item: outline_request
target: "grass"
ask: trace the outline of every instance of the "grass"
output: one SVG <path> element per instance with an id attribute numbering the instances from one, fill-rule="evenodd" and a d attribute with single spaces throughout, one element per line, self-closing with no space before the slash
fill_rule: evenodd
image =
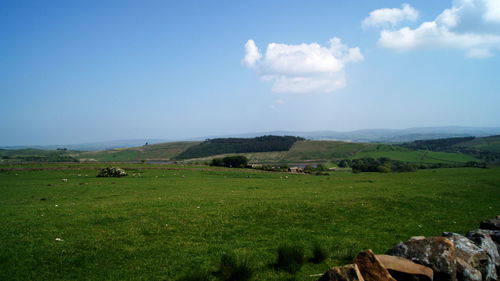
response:
<path id="1" fill-rule="evenodd" d="M 304 248 L 299 245 L 283 245 L 278 248 L 277 252 L 277 256 L 276 267 L 283 270 L 287 271 L 290 273 L 295 273 L 300 270 L 302 266 L 305 262 L 305 255 Z"/>
<path id="2" fill-rule="evenodd" d="M 314 141 L 309 140 L 305 141 L 297 141 L 283 159 L 285 161 L 291 162 L 295 161 L 316 160 L 323 160 L 342 159 L 347 158 L 368 147 L 372 146 L 372 144 L 362 143 L 354 143 L 335 141 Z"/>
<path id="3" fill-rule="evenodd" d="M 73 156 L 83 161 L 92 161 L 115 162 L 121 162 L 145 160 L 154 161 L 162 161 L 170 160 L 188 148 L 199 143 L 200 142 L 169 142 L 138 147 L 117 149 L 101 151 L 82 152 Z"/>
<path id="4" fill-rule="evenodd" d="M 407 162 L 428 164 L 441 163 L 465 163 L 471 161 L 476 161 L 481 162 L 481 160 L 476 158 L 469 155 L 457 153 L 439 152 L 428 151 L 420 150 L 414 151 L 403 148 L 397 147 L 399 148 L 387 149 L 387 150 L 383 148 L 379 150 L 369 149 L 369 150 L 360 152 L 349 158 L 356 159 L 369 157 L 372 158 L 377 158 L 386 157 L 395 160 Z"/>
<path id="5" fill-rule="evenodd" d="M 327 248 L 323 245 L 319 243 L 315 243 L 313 246 L 313 255 L 311 259 L 310 258 L 311 262 L 318 264 L 326 260 L 329 256 L 329 252 Z"/>
<path id="6" fill-rule="evenodd" d="M 269 173 L 238 169 L 213 169 L 209 167 L 150 165 L 119 165 L 127 169 L 129 176 L 122 178 L 96 178 L 97 170 L 87 170 L 103 164 L 61 164 L 52 165 L 30 164 L 9 167 L 56 167 L 61 170 L 24 170 L 0 171 L 0 280 L 177 280 L 184 276 L 195 275 L 196 268 L 217 271 L 222 253 L 233 252 L 244 253 L 252 267 L 254 274 L 253 280 L 287 280 L 291 274 L 268 265 L 276 262 L 277 245 L 284 243 L 292 245 L 306 245 L 312 241 L 318 241 L 330 250 L 330 256 L 320 264 L 305 263 L 294 278 L 301 281 L 312 280 L 309 275 L 321 273 L 332 266 L 346 263 L 359 251 L 370 248 L 376 253 L 383 253 L 394 244 L 416 235 L 434 236 L 446 231 L 461 233 L 477 228 L 479 221 L 500 214 L 500 169 L 458 168 L 420 171 L 413 173 L 359 173 L 333 173 L 329 176 L 291 175 L 286 179 L 280 173 Z M 305 256 L 313 256 L 309 248 Z"/>
<path id="7" fill-rule="evenodd" d="M 466 147 L 475 148 L 482 150 L 496 152 L 500 153 L 500 136 L 490 136 L 488 137 L 476 138 L 470 141 L 460 143 L 454 146 L 462 147 Z"/>
<path id="8" fill-rule="evenodd" d="M 177 280 L 180 281 L 208 281 L 212 280 L 212 276 L 211 276 L 210 272 L 202 270 L 194 270 L 196 271 L 187 274 L 179 279 Z"/>
<path id="9" fill-rule="evenodd" d="M 243 257 L 233 254 L 224 253 L 221 258 L 219 267 L 218 275 L 220 280 L 227 281 L 243 281 L 250 280 L 253 274 L 253 271 L 251 267 L 247 258 Z"/>

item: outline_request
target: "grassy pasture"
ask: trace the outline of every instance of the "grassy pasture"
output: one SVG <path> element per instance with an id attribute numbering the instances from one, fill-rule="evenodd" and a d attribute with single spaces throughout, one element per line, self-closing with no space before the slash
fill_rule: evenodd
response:
<path id="1" fill-rule="evenodd" d="M 304 245 L 308 256 L 312 255 L 312 245 L 317 242 L 331 249 L 331 257 L 319 264 L 308 264 L 297 273 L 297 280 L 316 280 L 309 275 L 320 273 L 333 265 L 347 262 L 349 255 L 368 247 L 381 254 L 392 245 L 413 235 L 439 235 L 443 231 L 465 232 L 478 227 L 478 221 L 500 214 L 500 168 L 483 169 L 467 168 L 424 170 L 413 173 L 333 173 L 329 176 L 290 175 L 234 169 L 212 169 L 204 167 L 125 165 L 131 176 L 123 178 L 95 178 L 96 170 L 86 170 L 92 165 L 76 164 L 44 165 L 44 167 L 58 167 L 62 170 L 16 171 L 0 171 L 0 280 L 173 280 L 194 269 L 216 270 L 218 261 L 223 253 L 234 252 L 248 258 L 256 273 L 253 280 L 287 280 L 292 275 L 269 266 L 276 261 L 276 250 L 283 243 Z M 167 167 L 181 170 L 149 169 Z M 41 167 L 33 165 L 17 167 Z"/>
<path id="2" fill-rule="evenodd" d="M 308 140 L 296 142 L 288 152 L 283 160 L 290 161 L 319 160 L 323 160 L 342 159 L 347 158 L 373 145 L 372 144 L 362 143 L 354 143 L 335 141 L 315 141 Z"/>
<path id="3" fill-rule="evenodd" d="M 374 158 L 386 157 L 395 160 L 407 162 L 431 164 L 436 163 L 465 163 L 469 161 L 476 161 L 481 162 L 481 160 L 476 158 L 469 155 L 457 153 L 438 152 L 418 150 L 419 151 L 372 151 L 360 152 L 355 155 L 350 159 L 358 159 L 367 157 Z"/>
<path id="4" fill-rule="evenodd" d="M 466 147 L 475 148 L 482 150 L 495 152 L 499 152 L 500 154 L 500 136 L 488 136 L 490 137 L 476 138 L 470 141 L 460 143 L 454 146 L 462 147 Z"/>
<path id="5" fill-rule="evenodd" d="M 100 151 L 90 152 L 83 152 L 75 156 L 83 161 L 119 162 L 124 161 L 155 160 L 170 160 L 189 147 L 197 144 L 200 142 L 170 142 L 166 143 L 154 144 L 146 146 L 129 148 Z"/>

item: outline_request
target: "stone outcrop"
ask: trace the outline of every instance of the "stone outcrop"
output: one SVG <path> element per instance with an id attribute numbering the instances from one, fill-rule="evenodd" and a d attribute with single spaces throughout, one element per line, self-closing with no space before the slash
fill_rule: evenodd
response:
<path id="1" fill-rule="evenodd" d="M 500 216 L 497 216 L 496 218 L 483 221 L 480 224 L 480 229 L 495 230 L 500 230 Z"/>
<path id="2" fill-rule="evenodd" d="M 482 273 L 463 260 L 459 258 L 458 257 L 456 261 L 457 267 L 457 280 L 460 281 L 481 281 L 483 280 L 482 275 Z"/>
<path id="3" fill-rule="evenodd" d="M 318 280 L 319 281 L 364 281 L 363 277 L 360 272 L 357 265 L 355 264 L 350 264 L 340 267 L 334 267 L 329 270 L 322 275 Z"/>
<path id="4" fill-rule="evenodd" d="M 354 264 L 358 266 L 361 273 L 365 281 L 396 281 L 390 274 L 386 268 L 382 264 L 380 261 L 374 254 L 370 249 L 366 251 L 360 252 L 354 260 Z"/>
<path id="5" fill-rule="evenodd" d="M 446 232 L 442 235 L 447 238 L 454 243 L 456 250 L 456 254 L 457 258 L 466 263 L 481 273 L 482 279 L 487 280 L 496 280 L 496 276 L 495 261 L 485 249 L 479 246 L 473 241 L 466 237 L 456 233 Z M 462 265 L 459 270 L 458 274 L 460 275 L 460 269 L 467 269 Z M 493 243 L 493 246 L 496 252 L 496 247 Z"/>
<path id="6" fill-rule="evenodd" d="M 387 255 L 376 255 L 370 250 L 360 252 L 354 260 L 354 264 L 331 268 L 318 281 L 356 281 L 361 280 L 374 281 L 498 281 L 498 272 L 500 272 L 500 215 L 495 218 L 481 222 L 480 229 L 468 232 L 465 236 L 450 232 L 444 232 L 442 237 L 433 237 L 415 236 L 404 242 L 397 244 L 387 251 Z"/>
<path id="7" fill-rule="evenodd" d="M 481 237 L 482 236 L 489 237 L 495 243 L 497 247 L 497 250 L 500 254 L 500 230 L 494 230 L 476 229 L 478 230 L 474 230 L 467 232 L 466 237 L 474 241 L 480 241 Z"/>
<path id="8" fill-rule="evenodd" d="M 431 268 L 415 263 L 407 259 L 395 256 L 385 255 L 376 255 L 382 264 L 396 280 L 401 281 L 433 281 L 433 272 Z"/>
<path id="9" fill-rule="evenodd" d="M 414 262 L 431 268 L 434 272 L 434 280 L 439 281 L 456 281 L 456 250 L 454 244 L 449 240 L 443 237 L 436 237 L 422 238 L 420 237 L 416 239 L 411 239 L 405 242 L 402 242 L 396 245 L 387 252 L 388 255 L 399 256 L 410 260 Z"/>
<path id="10" fill-rule="evenodd" d="M 97 177 L 120 177 L 127 176 L 127 173 L 123 169 L 115 167 L 107 167 L 99 170 L 99 172 L 97 175 Z"/>

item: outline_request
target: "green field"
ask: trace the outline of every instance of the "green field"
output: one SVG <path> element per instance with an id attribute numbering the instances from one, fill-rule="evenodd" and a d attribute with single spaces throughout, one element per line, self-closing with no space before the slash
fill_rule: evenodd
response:
<path id="1" fill-rule="evenodd" d="M 325 160 L 342 159 L 347 158 L 373 145 L 364 143 L 354 143 L 335 141 L 312 141 L 309 140 L 305 141 L 300 141 L 294 144 L 294 145 L 286 155 L 284 160 L 288 161 L 320 160 Z"/>
<path id="2" fill-rule="evenodd" d="M 385 145 L 373 145 L 357 153 L 349 159 L 372 158 L 377 158 L 386 157 L 395 160 L 423 164 L 446 163 L 444 164 L 465 163 L 469 161 L 481 161 L 481 160 L 466 154 L 442 152 L 438 152 L 423 150 L 411 150 L 397 146 Z"/>
<path id="3" fill-rule="evenodd" d="M 368 157 L 376 158 L 385 157 L 395 160 L 417 163 L 433 164 L 434 163 L 465 163 L 469 161 L 482 161 L 466 154 L 427 151 L 419 150 L 411 150 L 394 145 L 359 143 L 355 143 L 335 141 L 316 141 L 306 140 L 296 142 L 289 151 L 246 153 L 238 153 L 247 157 L 251 163 L 273 164 L 284 163 L 324 163 L 348 158 L 353 159 Z M 141 147 L 92 152 L 85 152 L 75 156 L 82 161 L 117 162 L 127 162 L 145 160 L 167 161 L 173 159 L 180 153 L 189 147 L 198 144 L 198 142 L 177 142 L 175 143 L 169 143 L 157 144 Z M 233 154 L 220 154 L 206 157 L 186 160 L 184 161 L 204 163 L 208 162 L 215 157 L 224 157 Z"/>
<path id="4" fill-rule="evenodd" d="M 489 136 L 491 137 L 476 138 L 470 141 L 460 143 L 454 146 L 461 147 L 466 147 L 489 151 L 496 152 L 500 153 L 500 136 Z"/>
<path id="5" fill-rule="evenodd" d="M 321 273 L 333 265 L 346 263 L 352 253 L 371 247 L 376 253 L 382 253 L 395 243 L 415 235 L 439 235 L 444 231 L 463 233 L 477 227 L 480 220 L 500 214 L 500 168 L 463 168 L 424 170 L 412 173 L 333 173 L 329 176 L 290 175 L 233 169 L 213 169 L 208 167 L 126 164 L 130 176 L 123 178 L 96 178 L 93 164 L 59 164 L 55 165 L 29 165 L 9 167 L 57 167 L 61 170 L 0 170 L 0 280 L 175 280 L 182 275 L 198 268 L 216 270 L 218 260 L 224 252 L 235 252 L 240 255 L 247 256 L 256 272 L 253 280 L 289 280 L 290 274 L 273 268 L 277 247 L 284 243 L 300 244 L 305 246 L 309 255 L 312 243 L 319 242 L 331 249 L 331 257 L 319 265 L 307 264 L 297 274 L 297 280 L 317 280 L 309 275 Z"/>
<path id="6" fill-rule="evenodd" d="M 186 149 L 200 142 L 170 142 L 168 143 L 154 144 L 140 147 L 117 149 L 103 151 L 87 152 L 80 153 L 75 157 L 81 160 L 79 161 L 90 162 L 94 161 L 105 162 L 124 162 L 145 160 L 154 161 L 154 160 L 161 161 L 166 161 L 170 160 Z"/>

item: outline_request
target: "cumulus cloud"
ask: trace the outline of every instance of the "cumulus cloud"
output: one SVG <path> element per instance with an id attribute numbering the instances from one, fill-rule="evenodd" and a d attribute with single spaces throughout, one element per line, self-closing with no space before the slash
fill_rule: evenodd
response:
<path id="1" fill-rule="evenodd" d="M 495 50 L 500 50 L 500 0 L 455 0 L 451 8 L 445 10 L 432 21 L 421 23 L 417 28 L 403 27 L 399 29 L 383 29 L 380 34 L 379 45 L 388 48 L 398 50 L 429 49 L 460 49 L 465 51 L 468 57 L 480 58 L 484 58 L 492 56 Z"/>
<path id="2" fill-rule="evenodd" d="M 395 26 L 404 21 L 413 21 L 417 20 L 419 16 L 419 12 L 410 5 L 408 4 L 402 4 L 401 9 L 397 8 L 388 8 L 378 9 L 371 12 L 369 16 L 362 21 L 363 28 L 372 27 Z"/>
<path id="3" fill-rule="evenodd" d="M 246 53 L 244 59 L 243 57 L 243 62 L 246 66 L 251 67 L 255 66 L 255 64 L 262 56 L 254 41 L 249 39 L 245 45 L 245 49 Z"/>
<path id="4" fill-rule="evenodd" d="M 244 63 L 249 67 L 255 68 L 261 76 L 262 80 L 273 83 L 272 91 L 283 93 L 300 93 L 331 92 L 344 87 L 346 83 L 345 72 L 345 63 L 358 62 L 363 60 L 363 56 L 359 48 L 349 48 L 338 38 L 332 38 L 329 42 L 329 46 L 322 46 L 318 43 L 291 45 L 287 44 L 273 43 L 268 44 L 264 57 L 259 54 L 258 59 L 253 60 L 248 58 L 255 58 L 252 52 L 257 48 L 255 44 L 252 40 L 248 40 L 245 46 L 246 53 L 243 61 L 252 63 Z"/>

